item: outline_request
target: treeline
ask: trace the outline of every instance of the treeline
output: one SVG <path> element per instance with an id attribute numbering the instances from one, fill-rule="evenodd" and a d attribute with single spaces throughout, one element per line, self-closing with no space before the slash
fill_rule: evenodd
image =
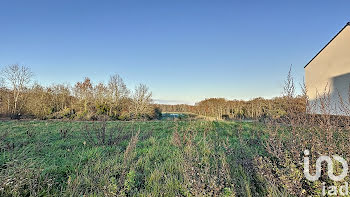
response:
<path id="1" fill-rule="evenodd" d="M 117 74 L 110 77 L 107 84 L 101 83 L 94 84 L 88 77 L 72 86 L 64 84 L 53 85 L 46 87 L 36 83 L 29 85 L 32 79 L 33 74 L 29 68 L 15 64 L 6 67 L 2 69 L 1 74 L 0 101 L 0 113 L 2 117 L 11 118 L 61 119 L 84 120 L 108 120 L 157 119 L 161 117 L 161 110 L 152 104 L 152 94 L 146 85 L 140 84 L 132 91 L 127 88 L 122 78 Z"/>
<path id="2" fill-rule="evenodd" d="M 283 91 L 281 96 L 270 99 L 256 98 L 248 101 L 238 100 L 227 100 L 223 98 L 212 98 L 206 99 L 197 103 L 193 106 L 189 105 L 159 105 L 162 111 L 167 112 L 188 112 L 208 117 L 213 117 L 217 119 L 253 119 L 257 120 L 275 119 L 281 119 L 290 117 L 290 115 L 303 114 L 308 110 L 306 106 L 309 106 L 307 97 L 305 84 L 301 87 L 302 91 L 302 95 L 296 95 L 295 92 L 296 86 L 292 74 L 291 67 L 286 78 L 284 85 Z"/>
<path id="3" fill-rule="evenodd" d="M 301 96 L 297 96 L 292 98 L 282 96 L 271 99 L 256 98 L 252 100 L 248 101 L 236 100 L 227 100 L 223 98 L 214 98 L 206 99 L 197 103 L 193 106 L 189 105 L 159 105 L 162 111 L 167 112 L 188 112 L 204 116 L 217 118 L 218 119 L 252 119 L 271 118 L 275 119 L 280 118 L 288 114 L 291 109 L 291 106 L 293 106 L 293 112 L 305 113 L 306 109 L 306 101 L 305 97 Z"/>

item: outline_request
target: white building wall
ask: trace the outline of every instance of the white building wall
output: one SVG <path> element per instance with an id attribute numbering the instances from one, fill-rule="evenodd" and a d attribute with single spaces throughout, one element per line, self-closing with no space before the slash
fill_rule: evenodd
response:
<path id="1" fill-rule="evenodd" d="M 307 93 L 310 101 L 311 111 L 317 113 L 328 113 L 338 115 L 350 115 L 349 93 L 350 81 L 350 25 L 347 25 L 309 64 L 305 67 L 305 80 L 307 89 Z M 349 114 L 345 110 L 347 107 Z M 319 98 L 323 96 L 323 100 Z M 323 107 L 319 106 L 323 105 Z"/>

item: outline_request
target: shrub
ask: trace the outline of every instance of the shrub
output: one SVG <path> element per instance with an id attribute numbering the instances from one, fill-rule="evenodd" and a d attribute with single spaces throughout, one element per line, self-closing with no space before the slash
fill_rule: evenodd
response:
<path id="1" fill-rule="evenodd" d="M 131 118 L 130 113 L 126 111 L 125 111 L 121 112 L 121 113 L 118 118 L 120 120 L 127 121 L 125 120 L 130 120 Z"/>
<path id="2" fill-rule="evenodd" d="M 110 110 L 110 107 L 106 104 L 97 104 L 96 107 L 97 111 L 96 114 L 99 115 L 107 115 L 109 110 Z"/>
<path id="3" fill-rule="evenodd" d="M 85 111 L 78 112 L 75 118 L 77 120 L 86 120 L 84 121 L 92 120 L 93 114 L 89 113 L 86 109 Z"/>

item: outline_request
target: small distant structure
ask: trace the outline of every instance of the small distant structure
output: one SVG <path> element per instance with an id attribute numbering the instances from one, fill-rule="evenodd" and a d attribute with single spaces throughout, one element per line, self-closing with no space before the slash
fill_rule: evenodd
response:
<path id="1" fill-rule="evenodd" d="M 307 91 L 307 95 L 309 99 L 309 104 L 308 109 L 310 113 L 337 115 L 350 115 L 350 41 L 350 22 L 345 25 L 333 39 L 304 67 L 305 71 L 305 80 Z"/>

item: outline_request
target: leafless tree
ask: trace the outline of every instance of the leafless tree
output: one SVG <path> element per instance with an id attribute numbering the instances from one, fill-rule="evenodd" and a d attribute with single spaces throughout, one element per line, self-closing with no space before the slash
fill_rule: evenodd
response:
<path id="1" fill-rule="evenodd" d="M 9 87 L 12 92 L 13 98 L 13 106 L 12 113 L 15 114 L 19 113 L 19 102 L 23 93 L 28 86 L 29 82 L 30 82 L 33 75 L 33 74 L 29 68 L 25 66 L 21 66 L 17 64 L 7 66 L 1 71 L 3 79 L 5 82 Z"/>
<path id="2" fill-rule="evenodd" d="M 120 99 L 128 97 L 130 92 L 129 91 L 126 86 L 122 78 L 117 74 L 110 76 L 110 78 L 108 84 L 108 88 L 109 88 L 112 99 L 115 103 L 117 103 L 121 100 Z"/>
<path id="3" fill-rule="evenodd" d="M 56 110 L 61 110 L 67 108 L 70 104 L 71 101 L 70 97 L 71 93 L 70 88 L 68 84 L 58 84 L 56 85 L 52 85 L 52 86 L 48 88 L 51 89 L 54 96 L 55 105 Z"/>
<path id="4" fill-rule="evenodd" d="M 106 86 L 102 83 L 99 83 L 93 87 L 94 91 L 93 95 L 96 102 L 100 104 L 105 103 L 107 102 L 108 90 Z"/>
<path id="5" fill-rule="evenodd" d="M 292 66 L 291 66 L 288 73 L 287 77 L 285 81 L 284 88 L 283 96 L 285 96 L 289 98 L 291 98 L 295 96 L 295 86 L 294 79 L 292 75 Z"/>
<path id="6" fill-rule="evenodd" d="M 132 100 L 131 112 L 134 116 L 138 117 L 137 116 L 150 113 L 150 111 L 152 100 L 152 94 L 147 86 L 143 84 L 138 84 L 140 85 L 136 86 L 135 91 L 133 95 Z"/>
<path id="7" fill-rule="evenodd" d="M 89 102 L 92 100 L 93 96 L 93 86 L 90 79 L 87 77 L 86 77 L 83 82 L 77 82 L 74 87 L 73 90 L 75 97 L 79 99 L 83 105 L 82 108 L 85 111 L 87 111 Z"/>

